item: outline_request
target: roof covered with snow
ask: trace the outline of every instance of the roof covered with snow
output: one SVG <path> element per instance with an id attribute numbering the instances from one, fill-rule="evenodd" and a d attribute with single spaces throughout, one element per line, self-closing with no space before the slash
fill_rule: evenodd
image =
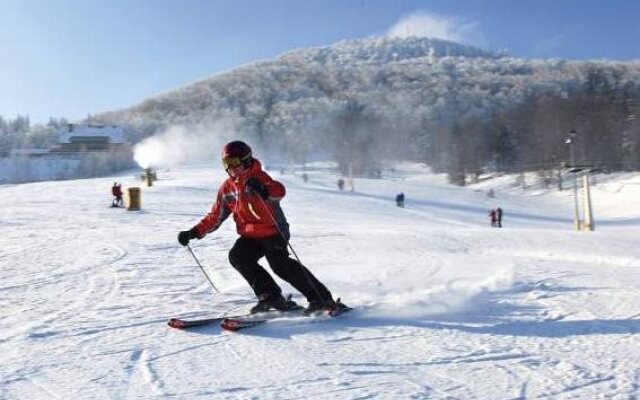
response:
<path id="1" fill-rule="evenodd" d="M 124 132 L 120 126 L 114 125 L 84 125 L 70 124 L 65 127 L 60 129 L 58 133 L 60 143 L 71 143 L 80 140 L 102 139 L 107 138 L 110 143 L 126 143 Z"/>

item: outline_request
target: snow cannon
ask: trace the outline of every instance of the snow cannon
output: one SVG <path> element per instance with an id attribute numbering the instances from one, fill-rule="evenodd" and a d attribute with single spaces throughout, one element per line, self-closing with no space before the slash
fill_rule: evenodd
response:
<path id="1" fill-rule="evenodd" d="M 127 187 L 128 196 L 127 211 L 136 211 L 140 210 L 141 206 L 141 191 L 140 187 Z"/>
<path id="2" fill-rule="evenodd" d="M 149 187 L 153 186 L 153 181 L 157 181 L 157 173 L 154 169 L 150 168 L 146 168 L 145 167 L 144 172 L 141 176 L 142 180 L 144 180 L 147 182 L 147 186 Z"/>

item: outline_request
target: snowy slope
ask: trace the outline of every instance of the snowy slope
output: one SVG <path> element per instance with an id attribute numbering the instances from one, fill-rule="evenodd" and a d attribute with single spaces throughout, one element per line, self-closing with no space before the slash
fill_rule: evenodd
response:
<path id="1" fill-rule="evenodd" d="M 143 188 L 141 212 L 109 208 L 111 183 L 118 178 L 125 186 L 140 185 L 130 176 L 0 186 L 0 274 L 0 399 L 142 399 L 146 398 L 267 399 L 341 399 L 388 398 L 407 399 L 640 398 L 640 249 L 636 243 L 640 229 L 640 181 L 631 175 L 600 183 L 593 191 L 597 228 L 596 232 L 572 232 L 572 191 L 547 192 L 532 196 L 497 186 L 494 200 L 485 195 L 489 182 L 475 188 L 456 188 L 416 166 L 406 165 L 381 180 L 356 180 L 356 192 L 338 192 L 335 187 L 336 176 L 319 164 L 307 171 L 311 179 L 305 184 L 298 174 L 272 174 L 289 187 L 283 206 L 292 225 L 293 245 L 304 263 L 347 303 L 360 309 L 352 314 L 325 323 L 263 326 L 244 333 L 222 333 L 215 325 L 188 332 L 167 328 L 166 319 L 173 316 L 202 316 L 249 308 L 252 300 L 248 287 L 228 264 L 226 253 L 236 238 L 231 220 L 219 231 L 192 246 L 222 293 L 214 294 L 188 252 L 176 243 L 176 232 L 191 227 L 208 208 L 222 176 L 217 165 L 196 165 L 163 172 L 153 188 Z M 499 204 L 505 211 L 504 229 L 490 229 L 486 212 Z M 393 196 L 403 190 L 407 196 L 406 209 L 394 207 Z"/>

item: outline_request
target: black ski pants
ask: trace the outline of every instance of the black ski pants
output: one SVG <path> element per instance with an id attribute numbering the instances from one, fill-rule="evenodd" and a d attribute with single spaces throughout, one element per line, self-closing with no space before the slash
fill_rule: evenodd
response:
<path id="1" fill-rule="evenodd" d="M 281 294 L 281 289 L 270 275 L 257 261 L 265 256 L 271 268 L 280 278 L 289 283 L 297 290 L 305 296 L 309 302 L 330 300 L 332 296 L 328 289 L 305 267 L 296 260 L 290 257 L 287 247 L 287 243 L 279 234 L 264 238 L 251 238 L 239 237 L 229 253 L 229 260 L 232 265 L 245 279 L 258 297 Z"/>

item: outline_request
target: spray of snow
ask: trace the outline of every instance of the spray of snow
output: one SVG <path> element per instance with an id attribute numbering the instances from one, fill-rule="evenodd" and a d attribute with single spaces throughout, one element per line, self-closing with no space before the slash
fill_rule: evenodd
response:
<path id="1" fill-rule="evenodd" d="M 479 28 L 478 23 L 470 21 L 423 11 L 420 11 L 404 16 L 390 28 L 387 31 L 386 36 L 392 38 L 425 37 L 443 39 L 463 43 L 471 43 L 480 44 L 484 37 Z"/>
<path id="2" fill-rule="evenodd" d="M 394 317 L 411 318 L 432 316 L 470 311 L 475 307 L 482 306 L 482 296 L 497 292 L 504 291 L 513 287 L 514 281 L 512 267 L 490 268 L 483 268 L 483 274 L 474 277 L 453 279 L 447 281 L 439 285 L 431 286 L 427 288 L 410 285 L 402 290 L 384 295 L 371 308 L 371 314 L 378 317 Z"/>
<path id="3" fill-rule="evenodd" d="M 143 140 L 134 147 L 134 159 L 142 168 L 155 167 L 169 167 L 195 161 L 210 161 L 217 158 L 222 144 L 237 138 L 241 135 L 238 133 L 233 119 L 220 119 L 212 123 L 194 126 L 175 125 L 158 134 Z"/>

